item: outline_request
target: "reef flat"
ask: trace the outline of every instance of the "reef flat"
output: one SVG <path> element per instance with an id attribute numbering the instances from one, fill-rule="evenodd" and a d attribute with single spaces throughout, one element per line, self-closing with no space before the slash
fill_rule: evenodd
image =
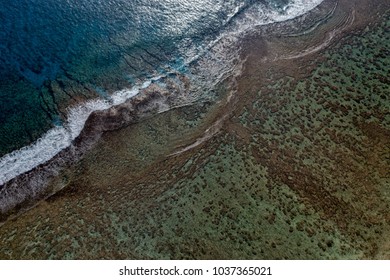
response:
<path id="1" fill-rule="evenodd" d="M 326 11 L 321 22 L 311 21 L 302 27 L 293 22 L 263 27 L 246 34 L 241 55 L 244 65 L 240 76 L 230 77 L 217 84 L 215 101 L 200 102 L 147 117 L 140 122 L 102 133 L 100 140 L 76 163 L 61 171 L 49 184 L 63 186 L 62 190 L 29 210 L 9 220 L 0 227 L 1 258 L 8 259 L 281 259 L 390 259 L 390 226 L 390 100 L 389 69 L 390 21 L 389 4 L 385 1 L 325 1 L 322 5 Z"/>

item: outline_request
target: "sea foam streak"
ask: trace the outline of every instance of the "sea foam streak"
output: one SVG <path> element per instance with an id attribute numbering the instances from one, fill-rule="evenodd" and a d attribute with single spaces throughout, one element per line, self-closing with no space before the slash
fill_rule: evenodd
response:
<path id="1" fill-rule="evenodd" d="M 122 103 L 139 93 L 141 89 L 147 88 L 154 81 L 159 80 L 162 76 L 158 76 L 147 81 L 130 89 L 126 89 L 114 92 L 108 100 L 97 99 L 86 102 L 68 110 L 68 117 L 66 122 L 63 126 L 52 128 L 34 143 L 4 156 L 0 160 L 0 185 L 2 185 L 15 177 L 28 171 L 50 160 L 62 150 L 70 146 L 72 142 L 81 132 L 90 114 L 95 111 L 105 110 Z M 208 43 L 206 49 L 209 49 L 210 45 L 214 45 L 216 41 L 225 36 L 234 36 L 246 31 L 255 26 L 292 19 L 305 13 L 319 5 L 324 0 L 296 0 L 287 5 L 282 14 L 276 11 L 264 10 L 263 6 L 254 6 L 247 11 L 241 22 L 234 22 L 230 31 L 225 29 L 225 34 L 221 34 L 218 39 Z M 186 48 L 182 54 L 185 59 L 186 64 L 204 54 L 206 50 L 193 50 Z M 231 23 L 231 21 L 234 15 L 229 15 L 227 22 Z M 238 13 L 239 7 L 234 12 Z M 188 54 L 191 54 L 189 58 Z"/>
<path id="2" fill-rule="evenodd" d="M 1 158 L 0 163 L 0 186 L 15 177 L 34 168 L 39 165 L 46 162 L 52 158 L 63 149 L 71 145 L 71 143 L 81 132 L 90 114 L 95 111 L 104 110 L 108 109 L 113 106 L 123 103 L 128 99 L 138 94 L 140 90 L 150 85 L 152 81 L 159 79 L 161 77 L 157 77 L 143 83 L 142 85 L 133 87 L 132 89 L 126 89 L 113 93 L 110 100 L 102 100 L 98 99 L 89 101 L 72 108 L 68 110 L 68 117 L 64 126 L 52 128 L 34 143 L 21 149 L 8 154 Z"/>
<path id="3" fill-rule="evenodd" d="M 324 0 L 296 0 L 291 2 L 283 8 L 283 12 L 282 13 L 274 9 L 268 9 L 264 7 L 264 4 L 260 3 L 258 5 L 254 5 L 247 10 L 243 18 L 240 22 L 235 22 L 233 29 L 238 33 L 242 33 L 249 30 L 254 28 L 256 26 L 267 25 L 267 24 L 280 22 L 292 19 L 300 16 L 304 14 L 318 6 Z"/>
<path id="4" fill-rule="evenodd" d="M 284 13 L 282 14 L 278 13 L 275 11 L 268 14 L 268 18 L 270 21 L 264 23 L 277 22 L 284 21 L 290 19 L 300 16 L 313 9 L 319 5 L 324 0 L 295 0 L 287 5 L 284 9 Z"/>

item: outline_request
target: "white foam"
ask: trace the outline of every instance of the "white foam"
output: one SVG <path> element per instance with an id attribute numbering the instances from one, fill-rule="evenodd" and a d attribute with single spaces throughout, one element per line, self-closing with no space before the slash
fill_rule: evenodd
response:
<path id="1" fill-rule="evenodd" d="M 289 20 L 300 16 L 304 14 L 313 9 L 323 2 L 323 0 L 294 0 L 296 1 L 291 1 L 288 5 L 284 7 L 283 12 L 268 7 L 262 3 L 255 4 L 246 11 L 243 17 L 240 21 L 236 21 L 232 26 L 229 33 L 233 35 L 233 34 L 238 35 L 245 33 L 247 31 L 252 29 L 257 26 L 266 25 L 272 23 L 280 22 Z"/>
<path id="2" fill-rule="evenodd" d="M 130 89 L 124 89 L 113 93 L 108 100 L 96 99 L 79 105 L 68 110 L 68 115 L 67 120 L 64 126 L 52 128 L 33 144 L 12 152 L 4 156 L 0 160 L 0 185 L 23 173 L 28 171 L 49 160 L 65 148 L 69 147 L 74 139 L 80 134 L 88 118 L 92 112 L 107 109 L 111 107 L 122 103 L 138 94 L 141 89 L 145 89 L 153 82 L 158 80 L 163 76 L 157 76 L 146 81 L 142 84 L 136 86 Z M 219 36 L 211 42 L 206 43 L 205 47 L 197 46 L 187 46 L 183 55 L 185 64 L 188 64 L 202 56 L 209 50 L 217 45 L 222 38 L 230 37 L 230 40 L 237 41 L 237 35 L 241 34 L 254 26 L 283 21 L 297 17 L 305 13 L 319 5 L 324 0 L 295 0 L 287 6 L 282 14 L 275 11 L 264 11 L 264 6 L 255 6 L 247 12 L 244 18 L 240 22 L 234 23 L 232 28 Z M 218 58 L 218 51 L 213 59 L 212 66 L 216 68 L 213 72 L 218 73 L 217 78 L 228 72 L 230 65 L 222 66 L 222 62 L 227 62 L 226 57 Z M 212 78 L 207 76 L 207 69 L 211 70 L 210 64 L 202 66 L 201 62 L 199 67 L 206 71 L 203 75 L 205 75 L 203 80 Z M 238 7 L 233 14 L 229 15 L 228 20 L 230 22 L 234 15 L 240 11 Z M 231 57 L 227 60 L 233 61 L 234 57 Z"/>
<path id="3" fill-rule="evenodd" d="M 137 87 L 134 88 L 129 90 L 130 89 L 127 89 L 115 92 L 111 97 L 112 103 L 113 106 L 118 105 L 124 102 L 130 98 L 138 94 L 139 92 L 139 88 Z"/>
<path id="4" fill-rule="evenodd" d="M 182 51 L 181 55 L 184 59 L 184 64 L 187 65 L 197 60 L 204 55 L 222 39 L 230 36 L 230 40 L 238 40 L 241 36 L 241 35 L 257 26 L 266 25 L 272 23 L 286 21 L 300 16 L 313 9 L 323 2 L 323 0 L 295 0 L 288 4 L 284 9 L 283 13 L 274 9 L 271 9 L 261 2 L 253 5 L 245 11 L 243 17 L 235 21 L 234 18 L 241 10 L 244 6 L 243 3 L 235 8 L 233 12 L 229 14 L 224 23 L 226 25 L 226 29 L 221 32 L 217 37 L 200 45 L 194 42 L 189 38 L 184 39 L 179 45 L 179 47 Z"/>
<path id="5" fill-rule="evenodd" d="M 160 75 L 130 89 L 124 89 L 113 93 L 109 100 L 98 99 L 89 101 L 69 109 L 67 120 L 63 126 L 52 128 L 34 143 L 30 145 L 14 151 L 4 156 L 0 160 L 0 186 L 13 178 L 38 166 L 46 162 L 52 158 L 62 150 L 70 146 L 72 142 L 81 132 L 88 118 L 92 112 L 96 111 L 109 109 L 111 107 L 123 103 L 130 98 L 138 94 L 140 90 L 146 88 L 153 82 L 161 78 Z"/>
<path id="6" fill-rule="evenodd" d="M 313 9 L 323 2 L 323 0 L 295 0 L 287 5 L 284 9 L 284 13 L 278 13 L 277 11 L 271 12 L 268 15 L 268 21 L 263 22 L 267 24 L 269 24 L 267 23 L 285 21 L 302 15 Z"/>

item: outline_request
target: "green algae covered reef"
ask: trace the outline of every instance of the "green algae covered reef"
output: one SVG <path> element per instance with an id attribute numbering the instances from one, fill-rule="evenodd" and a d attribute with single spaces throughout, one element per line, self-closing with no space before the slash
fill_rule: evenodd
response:
<path id="1" fill-rule="evenodd" d="M 390 253 L 390 47 L 390 12 L 386 1 L 370 4 L 366 1 L 339 1 L 338 6 L 333 16 L 312 32 L 300 32 L 293 36 L 250 34 L 243 56 L 247 59 L 243 72 L 235 81 L 233 98 L 228 95 L 233 86 L 227 82 L 217 86 L 220 102 L 206 102 L 169 111 L 136 124 L 104 134 L 101 140 L 81 161 L 59 175 L 53 182 L 67 185 L 64 189 L 32 209 L 8 221 L 0 227 L 0 258 L 5 259 L 305 259 L 390 259 Z"/>

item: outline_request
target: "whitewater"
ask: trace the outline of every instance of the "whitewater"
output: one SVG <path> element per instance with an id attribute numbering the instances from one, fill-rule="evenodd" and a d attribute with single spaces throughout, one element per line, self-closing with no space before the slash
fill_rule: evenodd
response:
<path id="1" fill-rule="evenodd" d="M 130 88 L 120 90 L 113 93 L 106 99 L 97 99 L 91 100 L 68 109 L 67 114 L 67 118 L 63 125 L 54 127 L 48 131 L 40 138 L 35 142 L 30 145 L 14 151 L 4 156 L 0 160 L 0 186 L 18 176 L 35 168 L 36 167 L 49 161 L 64 149 L 72 145 L 72 143 L 80 134 L 89 116 L 96 111 L 106 110 L 123 103 L 135 96 L 152 84 L 159 81 L 164 75 L 156 75 L 156 76 L 136 84 Z M 223 38 L 229 37 L 233 38 L 237 41 L 241 35 L 256 26 L 283 21 L 295 18 L 304 14 L 311 10 L 320 4 L 324 0 L 295 0 L 284 7 L 283 12 L 277 11 L 264 10 L 263 6 L 259 4 L 250 7 L 244 11 L 239 20 L 235 20 L 235 16 L 240 12 L 242 7 L 238 6 L 225 22 L 221 32 L 217 37 L 201 46 L 185 47 L 180 48 L 180 55 L 184 58 L 182 68 L 187 66 L 204 55 L 209 52 L 214 45 Z M 227 73 L 226 66 L 218 65 L 219 69 L 213 71 L 218 72 L 222 66 Z"/>

